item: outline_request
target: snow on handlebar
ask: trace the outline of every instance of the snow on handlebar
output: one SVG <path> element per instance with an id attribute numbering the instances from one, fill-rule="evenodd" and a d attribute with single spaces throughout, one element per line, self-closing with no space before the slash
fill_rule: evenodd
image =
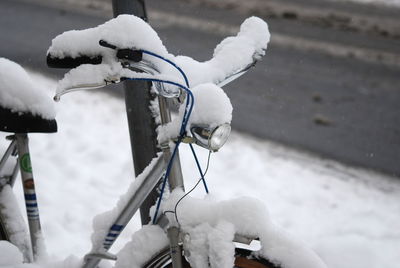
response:
<path id="1" fill-rule="evenodd" d="M 80 85 L 89 85 L 103 83 L 113 77 L 124 77 L 120 72 L 129 70 L 121 67 L 121 62 L 128 61 L 135 62 L 139 59 L 153 67 L 147 73 L 167 75 L 169 78 L 174 77 L 173 81 L 183 82 L 180 74 L 166 62 L 147 54 L 139 54 L 140 51 L 150 51 L 176 64 L 185 72 L 192 86 L 210 82 L 222 86 L 243 74 L 261 58 L 265 53 L 270 37 L 268 26 L 262 19 L 255 17 L 250 17 L 243 22 L 237 35 L 225 38 L 215 49 L 212 60 L 200 62 L 186 56 L 176 56 L 169 54 L 155 31 L 145 22 L 140 18 L 130 15 L 121 15 L 116 18 L 110 20 L 105 23 L 94 28 L 76 31 L 68 31 L 54 38 L 48 52 L 48 59 L 68 60 L 85 58 L 84 63 L 91 63 L 96 59 L 95 64 L 83 64 L 72 70 L 60 81 L 57 94 L 64 90 L 74 88 Z M 124 53 L 125 56 L 117 56 L 117 53 Z M 80 74 L 74 73 L 75 69 L 79 69 Z M 137 58 L 133 59 L 129 55 L 132 55 Z M 140 74 L 131 72 L 130 75 Z M 88 80 L 93 77 L 92 81 Z"/>

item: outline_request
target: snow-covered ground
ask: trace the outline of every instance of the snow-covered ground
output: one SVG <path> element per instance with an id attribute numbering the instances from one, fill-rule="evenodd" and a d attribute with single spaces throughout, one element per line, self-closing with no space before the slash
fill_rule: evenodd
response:
<path id="1" fill-rule="evenodd" d="M 355 169 L 286 148 L 272 143 L 234 132 L 225 146 L 217 153 L 212 155 L 207 179 L 211 194 L 220 199 L 227 199 L 237 196 L 250 196 L 260 199 L 269 209 L 272 219 L 296 237 L 300 238 L 316 251 L 331 268 L 385 267 L 396 268 L 400 262 L 400 181 L 371 172 Z M 55 259 L 63 259 L 72 254 L 81 257 L 90 249 L 91 222 L 94 215 L 112 208 L 133 178 L 133 171 L 125 111 L 123 101 L 106 94 L 89 91 L 67 95 L 57 104 L 59 132 L 55 134 L 34 134 L 30 136 L 33 167 L 39 194 L 38 200 L 48 253 Z M 189 150 L 183 146 L 181 155 L 187 188 L 191 188 L 197 179 L 197 170 Z M 137 216 L 123 233 L 121 239 L 110 251 L 116 252 L 140 226 Z M 36 74 L 35 79 L 49 88 L 55 89 L 55 82 Z M 204 166 L 207 158 L 207 151 L 198 148 L 199 156 Z M 201 186 L 192 195 L 199 197 L 205 194 Z M 4 140 L 0 144 L 1 152 L 6 146 Z M 16 190 L 21 193 L 21 185 L 16 185 Z"/>
<path id="2" fill-rule="evenodd" d="M 350 2 L 356 2 L 366 4 L 371 4 L 382 5 L 391 6 L 400 7 L 400 1 L 398 0 L 328 0 L 331 1 Z"/>

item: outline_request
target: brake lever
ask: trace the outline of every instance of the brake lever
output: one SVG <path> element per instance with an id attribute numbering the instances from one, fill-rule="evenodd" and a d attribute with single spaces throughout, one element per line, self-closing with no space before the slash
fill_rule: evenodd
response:
<path id="1" fill-rule="evenodd" d="M 124 77 L 120 77 L 120 78 L 111 79 L 107 80 L 103 80 L 103 83 L 83 84 L 78 85 L 73 87 L 66 88 L 56 94 L 53 98 L 54 101 L 59 102 L 61 98 L 62 95 L 72 92 L 77 91 L 84 90 L 88 90 L 101 88 L 112 84 L 117 84 L 126 80 L 128 79 Z"/>
<path id="2" fill-rule="evenodd" d="M 121 60 L 131 60 L 135 62 L 139 62 L 142 61 L 143 57 L 143 55 L 142 51 L 128 48 L 121 49 L 114 45 L 109 43 L 108 42 L 104 40 L 100 40 L 99 43 L 100 46 L 106 47 L 117 51 L 116 57 Z"/>
<path id="3" fill-rule="evenodd" d="M 223 80 L 216 83 L 219 87 L 222 87 L 229 83 L 238 78 L 244 74 L 249 70 L 255 66 L 257 62 L 257 60 L 254 60 L 254 61 L 242 69 L 230 75 Z"/>

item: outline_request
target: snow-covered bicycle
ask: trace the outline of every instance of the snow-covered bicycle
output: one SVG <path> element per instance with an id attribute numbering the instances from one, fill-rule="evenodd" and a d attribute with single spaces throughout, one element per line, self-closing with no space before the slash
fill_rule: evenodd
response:
<path id="1" fill-rule="evenodd" d="M 206 62 L 198 62 L 188 57 L 169 54 L 156 33 L 146 22 L 134 16 L 121 15 L 97 27 L 79 31 L 68 31 L 56 37 L 48 51 L 48 63 L 51 67 L 72 68 L 58 84 L 55 100 L 59 100 L 63 94 L 77 90 L 97 88 L 127 80 L 149 81 L 153 83 L 152 91 L 157 98 L 153 103 L 152 111 L 159 125 L 157 129 L 160 152 L 149 165 L 134 181 L 115 207 L 94 219 L 92 239 L 92 249 L 82 260 L 81 267 L 96 267 L 102 259 L 115 260 L 115 267 L 234 267 L 275 267 L 300 268 L 325 267 L 318 257 L 300 242 L 295 241 L 271 222 L 263 205 L 254 199 L 242 198 L 226 201 L 199 200 L 188 196 L 191 190 L 186 193 L 177 155 L 179 146 L 186 143 L 190 146 L 199 171 L 199 179 L 195 187 L 203 182 L 206 191 L 205 173 L 199 163 L 192 144 L 198 145 L 212 152 L 218 151 L 225 144 L 231 129 L 232 107 L 228 97 L 220 87 L 232 81 L 246 72 L 264 55 L 270 38 L 267 24 L 259 18 L 252 17 L 243 22 L 237 35 L 223 40 L 215 49 L 213 58 Z M 1 161 L 0 172 L 1 177 L 0 210 L 0 235 L 14 243 L 24 254 L 26 262 L 39 257 L 41 244 L 40 224 L 27 140 L 27 132 L 56 132 L 56 125 L 51 109 L 45 108 L 46 103 L 37 107 L 25 99 L 26 95 L 15 93 L 24 104 L 21 110 L 11 101 L 0 102 L 5 117 L 0 120 L 2 130 L 15 133 L 7 138 L 12 141 Z M 158 202 L 151 210 L 152 224 L 144 226 L 134 234 L 131 241 L 117 254 L 109 253 L 110 248 L 151 191 L 160 181 Z M 30 244 L 20 223 L 13 213 L 12 188 L 19 166 L 21 170 L 31 238 Z M 11 168 L 8 177 L 2 171 L 11 155 L 18 156 L 19 164 Z M 168 105 L 170 98 L 179 108 L 177 114 L 172 120 Z M 253 241 L 259 241 L 260 249 L 255 251 L 244 248 Z"/>

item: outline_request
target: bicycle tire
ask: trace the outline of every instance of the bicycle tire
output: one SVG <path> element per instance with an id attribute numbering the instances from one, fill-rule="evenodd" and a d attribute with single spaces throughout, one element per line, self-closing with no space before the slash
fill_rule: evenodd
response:
<path id="1" fill-rule="evenodd" d="M 10 241 L 9 238 L 9 237 L 6 227 L 5 223 L 2 216 L 1 215 L 0 213 L 0 240 L 3 240 Z"/>
<path id="2" fill-rule="evenodd" d="M 241 248 L 235 248 L 235 260 L 234 267 L 237 268 L 282 268 L 282 267 L 273 263 L 266 259 L 262 258 L 257 258 L 251 255 L 253 251 Z M 171 257 L 170 259 L 169 248 L 166 248 L 160 252 L 144 265 L 142 268 L 172 268 Z M 189 262 L 183 257 L 183 268 L 191 268 Z"/>
<path id="3" fill-rule="evenodd" d="M 5 205 L 5 204 L 0 203 L 0 240 L 5 240 L 11 242 L 10 240 L 9 229 L 8 231 L 6 220 L 4 215 L 3 214 L 3 209 Z M 0 200 L 2 200 L 1 195 L 2 197 L 3 191 L 2 193 L 3 189 L 4 188 L 0 188 Z"/>

